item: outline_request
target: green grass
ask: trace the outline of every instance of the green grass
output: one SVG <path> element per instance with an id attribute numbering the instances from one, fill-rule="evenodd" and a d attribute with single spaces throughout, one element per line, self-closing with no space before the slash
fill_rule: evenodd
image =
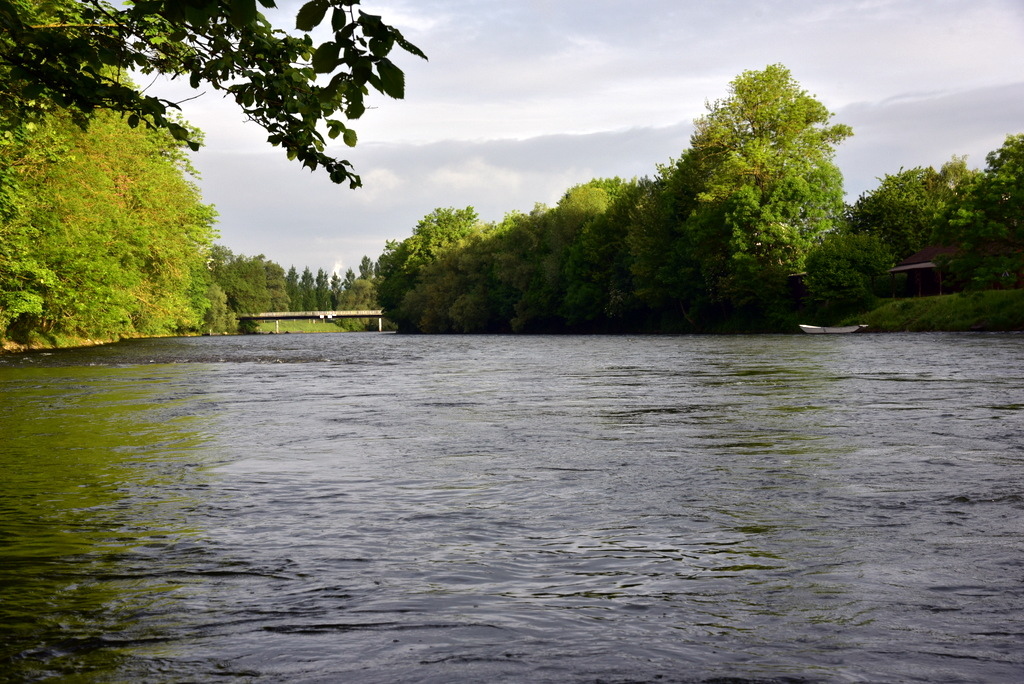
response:
<path id="1" fill-rule="evenodd" d="M 992 290 L 988 291 L 894 300 L 885 303 L 869 312 L 847 318 L 844 323 L 867 323 L 870 330 L 895 332 L 902 331 L 1015 331 L 1024 330 L 1024 290 Z"/>

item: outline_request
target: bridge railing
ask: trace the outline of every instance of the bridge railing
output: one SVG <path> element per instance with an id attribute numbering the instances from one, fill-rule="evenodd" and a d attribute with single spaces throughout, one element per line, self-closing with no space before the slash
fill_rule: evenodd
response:
<path id="1" fill-rule="evenodd" d="M 282 320 L 317 319 L 354 318 L 378 318 L 378 332 L 383 330 L 383 315 L 382 310 L 348 310 L 346 311 L 317 311 L 265 312 L 253 314 L 237 314 L 238 320 L 261 321 L 273 321 L 278 322 Z M 279 325 L 274 327 L 279 331 Z"/>
<path id="2" fill-rule="evenodd" d="M 236 317 L 241 320 L 268 320 L 332 318 L 370 318 L 383 316 L 382 310 L 348 310 L 346 311 L 298 311 L 276 312 L 266 312 L 250 314 L 240 314 Z"/>

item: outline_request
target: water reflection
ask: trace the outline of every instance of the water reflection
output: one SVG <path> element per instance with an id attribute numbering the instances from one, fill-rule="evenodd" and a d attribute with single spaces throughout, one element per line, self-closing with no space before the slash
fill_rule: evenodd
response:
<path id="1" fill-rule="evenodd" d="M 194 492 L 204 485 L 203 464 L 195 460 L 205 439 L 208 417 L 196 414 L 181 390 L 186 381 L 180 368 L 170 366 L 118 368 L 0 368 L 0 423 L 4 428 L 0 457 L 3 485 L 0 495 L 0 591 L 0 630 L 2 646 L 0 669 L 14 681 L 87 671 L 95 680 L 119 668 L 134 647 L 165 638 L 160 620 L 152 618 L 162 604 L 176 599 L 182 585 L 154 567 L 168 546 L 201 537 L 192 514 L 201 505 Z"/>

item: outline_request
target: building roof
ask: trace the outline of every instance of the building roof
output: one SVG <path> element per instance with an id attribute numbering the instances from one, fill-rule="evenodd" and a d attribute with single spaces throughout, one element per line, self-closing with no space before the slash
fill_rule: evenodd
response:
<path id="1" fill-rule="evenodd" d="M 895 273 L 921 269 L 937 268 L 937 266 L 934 260 L 937 256 L 948 254 L 952 254 L 957 251 L 955 247 L 931 246 L 923 249 L 908 257 L 900 262 L 893 268 L 888 270 L 891 273 Z"/>

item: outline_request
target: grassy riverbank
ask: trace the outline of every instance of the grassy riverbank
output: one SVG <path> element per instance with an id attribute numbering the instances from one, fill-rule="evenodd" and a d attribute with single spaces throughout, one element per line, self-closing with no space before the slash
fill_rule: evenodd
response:
<path id="1" fill-rule="evenodd" d="M 869 312 L 846 319 L 846 324 L 867 323 L 870 330 L 891 332 L 916 331 L 1024 331 L 1024 290 L 992 290 L 987 291 L 895 300 L 890 301 Z"/>

